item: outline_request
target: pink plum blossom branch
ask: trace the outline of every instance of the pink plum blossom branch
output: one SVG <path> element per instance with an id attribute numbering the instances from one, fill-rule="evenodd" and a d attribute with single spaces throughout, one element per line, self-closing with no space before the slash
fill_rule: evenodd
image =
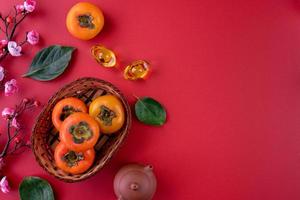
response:
<path id="1" fill-rule="evenodd" d="M 9 55 L 14 56 L 22 56 L 22 46 L 27 43 L 34 45 L 39 42 L 39 35 L 36 31 L 32 31 L 26 32 L 25 36 L 25 40 L 21 42 L 12 41 L 15 37 L 15 35 L 17 28 L 25 19 L 29 14 L 35 10 L 36 4 L 36 0 L 24 0 L 23 4 L 14 5 L 14 16 L 12 16 L 10 12 L 5 18 L 0 12 L 0 23 L 2 22 L 2 26 L 0 25 L 0 34 L 1 32 L 5 35 L 5 39 L 0 39 L 0 63 Z M 30 147 L 30 142 L 25 139 L 26 134 L 22 134 L 22 128 L 19 122 L 19 118 L 24 112 L 39 106 L 39 102 L 32 99 L 23 99 L 14 109 L 10 108 L 5 108 L 2 112 L 2 117 L 6 118 L 7 124 L 7 138 L 5 144 L 3 148 L 0 152 L 0 172 L 5 164 L 5 158 L 10 155 L 14 155 L 24 152 L 20 150 L 24 147 Z M 0 65 L 0 89 L 4 88 L 5 97 L 12 95 L 18 91 L 17 81 L 13 79 L 6 81 L 5 73 L 4 68 Z M 0 181 L 0 190 L 4 193 L 10 192 L 10 188 L 8 180 L 6 176 L 3 176 Z M 6 82 L 4 84 L 4 79 Z"/>
<path id="2" fill-rule="evenodd" d="M 15 35 L 16 31 L 19 24 L 21 24 L 28 15 L 35 10 L 36 5 L 36 1 L 34 0 L 24 0 L 24 2 L 25 3 L 14 6 L 14 10 L 15 12 L 14 16 L 8 15 L 4 17 L 1 13 L 0 16 L 0 22 L 1 20 L 4 27 L 4 28 L 0 26 L 0 32 L 3 32 L 6 37 L 6 39 L 2 39 L 0 42 L 0 64 L 8 55 L 15 56 L 21 56 L 22 54 L 22 48 L 21 46 L 28 42 L 29 44 L 34 45 L 38 43 L 39 39 L 39 34 L 35 31 L 31 31 L 26 33 L 26 42 L 22 41 L 19 45 L 17 42 L 11 40 L 15 37 Z"/>
<path id="3" fill-rule="evenodd" d="M 4 159 L 7 156 L 12 155 L 18 151 L 20 149 L 24 147 L 30 147 L 30 143 L 25 140 L 25 135 L 21 135 L 21 127 L 18 121 L 18 119 L 26 110 L 30 110 L 38 106 L 39 106 L 39 102 L 32 99 L 28 99 L 24 98 L 18 105 L 16 105 L 15 109 L 7 108 L 5 108 L 2 112 L 2 117 L 4 117 L 7 121 L 7 140 L 3 149 L 0 154 L 0 159 Z M 11 148 L 11 147 L 13 143 L 13 148 Z"/>

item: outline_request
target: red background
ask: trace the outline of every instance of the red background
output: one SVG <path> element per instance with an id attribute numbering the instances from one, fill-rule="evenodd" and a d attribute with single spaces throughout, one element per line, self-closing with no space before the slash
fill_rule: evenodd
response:
<path id="1" fill-rule="evenodd" d="M 42 39 L 41 44 L 32 48 L 28 45 L 24 49 L 25 55 L 21 58 L 7 59 L 3 64 L 9 72 L 9 76 L 17 79 L 20 85 L 20 93 L 12 97 L 0 97 L 0 110 L 6 106 L 12 106 L 24 97 L 33 97 L 45 104 L 49 97 L 63 85 L 80 77 L 93 76 L 112 82 L 124 92 L 130 102 L 134 103 L 133 95 L 154 97 L 164 105 L 168 112 L 168 122 L 162 127 L 149 127 L 134 120 L 131 132 L 124 145 L 106 168 L 89 180 L 73 184 L 60 182 L 43 171 L 35 161 L 33 155 L 29 150 L 20 156 L 11 158 L 4 172 L 10 180 L 13 188 L 11 193 L 5 195 L 1 193 L 0 198 L 10 200 L 18 198 L 17 187 L 23 177 L 29 175 L 36 175 L 47 179 L 53 186 L 57 199 L 115 199 L 112 186 L 114 175 L 120 167 L 127 163 L 133 162 L 150 163 L 154 166 L 158 181 L 157 192 L 154 199 L 256 200 L 300 200 L 300 122 L 300 4 L 294 0 L 254 0 L 250 1 L 232 0 L 153 0 L 149 1 L 133 0 L 92 0 L 103 9 L 106 19 L 105 28 L 97 38 L 88 42 L 75 39 L 67 31 L 65 25 L 65 17 L 68 10 L 77 0 L 53 0 L 51 1 L 39 1 L 36 12 L 19 28 L 19 35 L 28 30 L 34 29 L 41 33 Z M 50 82 L 42 82 L 21 78 L 21 74 L 25 73 L 35 53 L 41 48 L 52 44 L 72 45 L 78 48 L 70 67 L 60 78 Z M 136 59 L 146 59 L 151 61 L 154 72 L 148 81 L 142 82 L 131 82 L 123 79 L 120 71 L 101 68 L 92 58 L 89 52 L 91 46 L 100 43 L 117 51 L 122 66 Z M 38 112 L 26 114 L 23 124 L 28 135 Z M 22 0 L 1 0 L 0 10 L 7 13 L 12 5 Z M 0 132 L 5 133 L 4 126 Z"/>

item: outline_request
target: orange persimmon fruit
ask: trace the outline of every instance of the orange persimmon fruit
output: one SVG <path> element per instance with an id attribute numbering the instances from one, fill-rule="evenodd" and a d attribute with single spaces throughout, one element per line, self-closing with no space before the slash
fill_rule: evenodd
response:
<path id="1" fill-rule="evenodd" d="M 93 4 L 86 2 L 82 2 L 75 4 L 70 10 L 67 15 L 66 21 L 66 25 L 69 32 L 75 37 L 79 39 L 85 40 L 89 40 L 95 37 L 102 29 L 104 25 L 104 17 L 102 12 L 100 8 L 99 8 Z"/>
<path id="2" fill-rule="evenodd" d="M 99 124 L 101 132 L 104 134 L 112 134 L 118 131 L 123 125 L 125 120 L 125 116 L 124 109 L 122 103 L 116 96 L 112 95 L 106 95 L 98 97 L 94 100 L 93 100 L 89 107 L 89 114 L 96 119 L 96 120 Z"/>
<path id="3" fill-rule="evenodd" d="M 78 112 L 82 112 L 86 113 L 87 112 L 87 108 L 84 102 L 77 98 L 71 97 L 60 100 L 57 104 L 56 104 L 52 112 L 52 120 L 53 124 L 57 130 L 60 130 L 61 125 L 64 120 L 70 115 L 73 113 Z"/>
<path id="4" fill-rule="evenodd" d="M 54 153 L 54 157 L 56 165 L 62 170 L 68 173 L 75 174 L 79 174 L 83 173 L 89 169 L 92 165 L 94 161 L 95 155 L 95 150 L 92 148 L 82 152 L 76 152 L 69 149 L 62 143 L 59 143 L 56 147 Z"/>
<path id="5" fill-rule="evenodd" d="M 95 119 L 86 113 L 78 112 L 72 114 L 64 120 L 61 126 L 59 134 L 60 140 L 63 144 L 64 143 L 67 148 L 71 150 L 80 152 L 94 147 L 98 140 L 100 135 L 100 131 L 98 123 L 94 120 Z"/>

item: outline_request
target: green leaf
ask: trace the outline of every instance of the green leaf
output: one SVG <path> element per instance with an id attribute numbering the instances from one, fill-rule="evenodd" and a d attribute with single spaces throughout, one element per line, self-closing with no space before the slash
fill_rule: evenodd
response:
<path id="1" fill-rule="evenodd" d="M 19 187 L 19 191 L 20 197 L 21 200 L 54 200 L 53 190 L 52 189 L 50 184 L 45 180 L 38 177 L 28 176 L 30 177 L 25 177 Z"/>
<path id="2" fill-rule="evenodd" d="M 70 47 L 55 45 L 51 46 L 43 49 L 35 56 L 27 73 L 22 76 L 25 77 L 29 77 L 36 80 L 43 81 L 47 81 L 52 80 L 56 78 L 62 74 L 68 66 L 72 56 L 72 52 L 76 49 L 74 47 Z"/>
<path id="3" fill-rule="evenodd" d="M 152 98 L 148 97 L 144 97 L 140 99 L 139 98 L 135 105 L 135 113 L 139 121 L 140 121 L 146 124 L 151 125 L 160 126 L 164 124 L 166 120 L 166 112 L 162 105 L 158 102 Z"/>

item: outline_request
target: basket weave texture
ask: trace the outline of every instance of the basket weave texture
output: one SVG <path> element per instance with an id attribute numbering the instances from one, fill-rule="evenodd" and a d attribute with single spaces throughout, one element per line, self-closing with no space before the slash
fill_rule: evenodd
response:
<path id="1" fill-rule="evenodd" d="M 112 84 L 103 80 L 87 77 L 77 80 L 65 86 L 52 96 L 45 107 L 43 109 L 38 117 L 34 126 L 31 138 L 32 148 L 36 159 L 40 166 L 50 174 L 59 179 L 66 182 L 77 182 L 88 178 L 95 174 L 105 166 L 120 147 L 127 135 L 131 126 L 131 122 L 132 120 L 130 106 L 122 93 Z M 61 170 L 56 166 L 53 155 L 55 146 L 59 143 L 59 132 L 54 127 L 51 120 L 52 111 L 56 103 L 62 99 L 68 97 L 76 97 L 82 99 L 88 106 L 92 100 L 99 96 L 105 95 L 106 94 L 111 94 L 117 96 L 121 101 L 124 107 L 125 115 L 125 122 L 122 128 L 116 133 L 112 135 L 107 135 L 101 134 L 100 138 L 95 146 L 96 155 L 95 160 L 91 168 L 82 174 L 74 175 L 66 173 Z"/>

